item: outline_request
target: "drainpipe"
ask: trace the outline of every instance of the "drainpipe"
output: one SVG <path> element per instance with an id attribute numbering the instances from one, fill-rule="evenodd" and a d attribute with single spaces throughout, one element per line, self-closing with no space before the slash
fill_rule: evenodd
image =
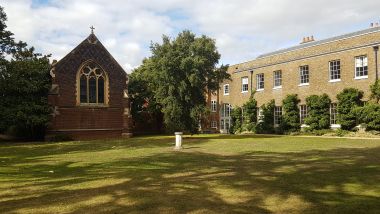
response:
<path id="1" fill-rule="evenodd" d="M 253 82 L 252 84 L 253 78 L 253 70 L 250 70 L 251 77 L 250 78 L 250 83 L 251 93 L 252 95 L 253 87 Z"/>
<path id="2" fill-rule="evenodd" d="M 375 75 L 375 79 L 377 82 L 378 78 L 378 54 L 379 46 L 375 46 L 373 47 L 375 54 L 375 73 L 376 71 Z"/>

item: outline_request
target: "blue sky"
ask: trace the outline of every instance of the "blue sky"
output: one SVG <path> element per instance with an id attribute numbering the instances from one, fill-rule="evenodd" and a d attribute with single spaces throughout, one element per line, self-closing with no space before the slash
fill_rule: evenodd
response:
<path id="1" fill-rule="evenodd" d="M 59 59 L 68 53 L 78 44 L 87 37 L 90 32 L 89 26 L 94 25 L 96 34 L 113 55 L 127 71 L 139 66 L 143 58 L 149 56 L 149 46 L 151 42 L 160 42 L 163 34 L 173 37 L 183 30 L 188 29 L 199 35 L 204 34 L 215 39 L 218 49 L 222 56 L 220 63 L 227 64 L 233 64 L 253 59 L 258 55 L 267 52 L 296 45 L 306 36 L 314 35 L 317 40 L 367 28 L 371 22 L 380 22 L 380 16 L 377 10 L 380 6 L 380 1 L 368 0 L 355 1 L 349 0 L 239 0 L 232 1 L 222 0 L 162 0 L 158 1 L 150 0 L 3 0 L 1 4 L 4 8 L 8 16 L 8 27 L 15 35 L 16 39 L 23 40 L 36 47 L 39 52 L 52 54 L 52 59 Z"/>

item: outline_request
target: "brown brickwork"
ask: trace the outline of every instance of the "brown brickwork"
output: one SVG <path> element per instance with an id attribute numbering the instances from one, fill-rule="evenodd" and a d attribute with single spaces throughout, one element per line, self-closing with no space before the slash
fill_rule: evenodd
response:
<path id="1" fill-rule="evenodd" d="M 49 97 L 49 103 L 55 108 L 49 128 L 48 135 L 53 135 L 59 133 L 63 133 L 69 135 L 75 139 L 93 139 L 126 136 L 130 136 L 131 132 L 130 128 L 131 124 L 131 118 L 129 108 L 129 102 L 127 88 L 127 74 L 100 42 L 93 33 L 65 57 L 57 63 L 54 63 L 51 73 L 53 80 L 53 85 Z M 106 84 L 106 96 L 105 100 L 109 100 L 102 106 L 91 106 L 78 103 L 78 99 L 77 74 L 82 64 L 90 60 L 101 66 L 106 73 L 108 78 L 108 84 Z"/>

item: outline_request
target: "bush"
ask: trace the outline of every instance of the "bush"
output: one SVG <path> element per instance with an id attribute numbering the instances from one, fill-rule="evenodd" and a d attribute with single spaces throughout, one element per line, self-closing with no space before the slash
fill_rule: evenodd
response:
<path id="1" fill-rule="evenodd" d="M 304 129 L 304 133 L 311 135 L 318 136 L 322 136 L 326 134 L 330 133 L 333 131 L 330 129 L 322 129 L 318 130 L 314 129 L 314 130 L 309 127 L 308 127 Z"/>
<path id="2" fill-rule="evenodd" d="M 295 93 L 290 95 L 287 95 L 285 99 L 283 101 L 283 110 L 284 112 L 282 117 L 282 121 L 280 125 L 282 131 L 287 132 L 298 132 L 300 129 L 300 121 L 299 110 L 298 105 L 300 101 Z"/>
<path id="3" fill-rule="evenodd" d="M 257 125 L 256 130 L 257 133 L 266 134 L 270 134 L 275 132 L 274 125 L 274 114 L 275 102 L 276 101 L 272 100 L 267 104 L 265 106 L 265 104 L 261 106 L 261 109 L 263 113 L 263 118 L 259 121 Z"/>
<path id="4" fill-rule="evenodd" d="M 305 119 L 305 123 L 308 125 L 310 130 L 318 130 L 329 129 L 330 127 L 330 107 L 331 101 L 327 94 L 324 94 L 320 96 L 316 95 L 312 95 L 306 98 L 306 103 L 308 107 L 308 115 Z"/>
<path id="5" fill-rule="evenodd" d="M 360 123 L 364 123 L 366 126 L 366 131 L 374 130 L 376 131 L 380 131 L 380 105 L 374 103 L 370 103 L 361 107 L 356 107 L 353 112 L 354 112 L 358 119 Z"/>
<path id="6" fill-rule="evenodd" d="M 231 126 L 229 130 L 231 134 L 233 134 L 238 133 L 242 131 L 242 108 L 238 107 L 237 107 L 233 109 L 231 113 Z"/>
<path id="7" fill-rule="evenodd" d="M 256 131 L 257 117 L 257 102 L 253 97 L 254 94 L 252 94 L 248 102 L 245 103 L 242 108 L 243 108 L 243 118 L 242 131 L 248 131 L 252 132 Z"/>
<path id="8" fill-rule="evenodd" d="M 341 125 L 341 129 L 346 130 L 351 130 L 358 124 L 354 109 L 359 106 L 362 106 L 363 103 L 361 99 L 363 98 L 363 92 L 358 90 L 359 89 L 351 88 L 347 88 L 337 95 L 338 102 L 337 109 L 338 116 L 337 118 L 337 122 Z"/>
<path id="9" fill-rule="evenodd" d="M 380 80 L 377 80 L 374 84 L 370 86 L 371 96 L 369 97 L 377 103 L 379 103 L 380 97 Z"/>

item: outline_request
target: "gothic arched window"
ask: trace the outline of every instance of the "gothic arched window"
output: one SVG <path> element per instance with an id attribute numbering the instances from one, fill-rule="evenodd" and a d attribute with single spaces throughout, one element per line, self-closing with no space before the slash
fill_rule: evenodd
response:
<path id="1" fill-rule="evenodd" d="M 93 62 L 89 61 L 84 64 L 81 68 L 78 73 L 77 80 L 78 84 L 77 88 L 79 93 L 77 97 L 78 97 L 78 104 L 95 104 L 102 105 L 106 104 L 106 86 L 108 85 L 107 80 L 107 76 L 104 70 L 100 66 Z"/>

